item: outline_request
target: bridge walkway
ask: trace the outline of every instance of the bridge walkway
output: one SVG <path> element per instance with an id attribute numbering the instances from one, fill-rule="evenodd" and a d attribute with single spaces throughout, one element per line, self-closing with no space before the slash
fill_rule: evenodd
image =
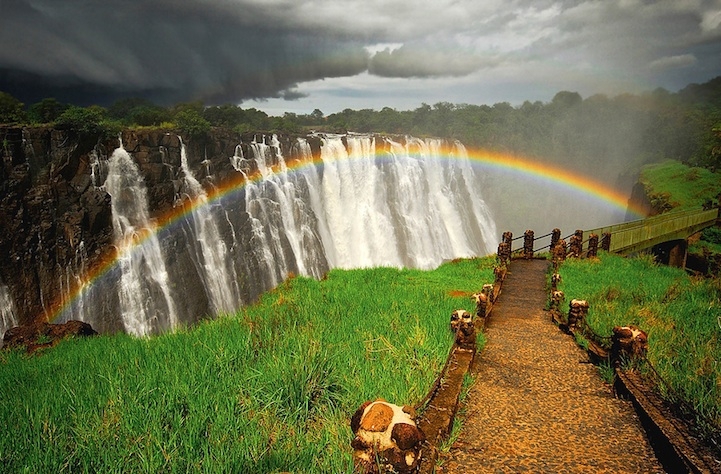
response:
<path id="1" fill-rule="evenodd" d="M 610 252 L 628 254 L 650 248 L 661 243 L 687 238 L 691 235 L 717 223 L 719 218 L 719 207 L 710 209 L 694 209 L 670 212 L 639 220 L 622 223 L 584 231 L 584 235 L 594 234 L 601 236 L 605 233 L 611 233 Z"/>
<path id="2" fill-rule="evenodd" d="M 630 402 L 614 398 L 611 386 L 602 381 L 596 367 L 590 363 L 585 352 L 578 348 L 572 338 L 564 334 L 551 322 L 547 312 L 543 311 L 546 299 L 545 281 L 549 262 L 542 260 L 516 260 L 511 263 L 510 271 L 487 327 L 487 345 L 476 357 L 473 369 L 476 381 L 466 402 L 461 433 L 437 472 L 450 473 L 658 473 L 665 472 L 656 458 Z"/>

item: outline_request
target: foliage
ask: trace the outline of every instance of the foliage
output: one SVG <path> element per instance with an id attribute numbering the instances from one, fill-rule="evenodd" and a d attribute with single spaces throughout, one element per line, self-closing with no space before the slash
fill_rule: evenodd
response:
<path id="1" fill-rule="evenodd" d="M 82 107 L 70 106 L 59 116 L 55 122 L 55 126 L 61 129 L 73 130 L 83 135 L 103 136 L 108 137 L 117 135 L 121 129 L 121 125 L 108 119 L 106 109 L 98 106 Z"/>
<path id="2" fill-rule="evenodd" d="M 423 398 L 445 361 L 453 339 L 447 325 L 451 310 L 472 305 L 468 294 L 478 290 L 478 282 L 492 280 L 493 258 L 453 261 L 431 272 L 383 268 L 363 270 L 332 270 L 322 282 L 297 276 L 237 314 L 202 323 L 194 328 L 143 339 L 122 335 L 70 340 L 30 357 L 18 351 L 0 353 L 0 386 L 14 388 L 3 392 L 0 413 L 5 425 L 0 435 L 0 463 L 6 472 L 352 472 L 349 418 L 363 401 L 380 397 L 399 404 L 414 404 Z"/>
<path id="3" fill-rule="evenodd" d="M 53 98 L 46 98 L 37 103 L 31 105 L 28 109 L 28 118 L 32 124 L 47 124 L 55 122 L 70 106 L 62 103 Z"/>
<path id="4" fill-rule="evenodd" d="M 139 98 L 129 98 L 117 101 L 107 110 L 110 117 L 121 122 L 127 126 L 159 126 L 164 122 L 171 120 L 170 112 L 165 108 L 158 106 L 147 100 Z"/>
<path id="5" fill-rule="evenodd" d="M 184 133 L 192 137 L 196 137 L 205 135 L 211 130 L 211 124 L 207 120 L 206 121 L 198 111 L 188 108 L 190 109 L 184 109 L 174 115 L 174 120 L 178 128 Z"/>
<path id="6" fill-rule="evenodd" d="M 715 202 L 721 189 L 721 173 L 716 173 L 708 169 L 689 166 L 674 160 L 664 161 L 665 162 L 644 166 L 641 171 L 640 181 L 644 186 L 647 195 L 657 201 L 657 207 L 663 200 L 665 210 L 675 209 L 680 210 L 698 208 L 709 202 Z"/>
<path id="7" fill-rule="evenodd" d="M 24 104 L 10 94 L 0 91 L 0 123 L 21 123 L 26 120 L 26 115 L 24 111 Z"/>
<path id="8" fill-rule="evenodd" d="M 640 165 L 664 159 L 671 159 L 706 168 L 721 167 L 721 76 L 704 84 L 694 84 L 674 94 L 661 89 L 639 95 L 625 94 L 614 97 L 599 94 L 584 98 L 574 91 L 559 91 L 549 103 L 526 101 L 518 107 L 505 102 L 489 105 L 440 103 L 424 104 L 414 110 L 399 111 L 392 108 L 349 110 L 327 115 L 317 108 L 310 114 L 287 113 L 280 117 L 269 117 L 265 112 L 226 104 L 206 107 L 202 102 L 183 103 L 166 108 L 138 98 L 121 99 L 110 107 L 108 117 L 127 126 L 154 126 L 171 121 L 180 114 L 180 120 L 189 132 L 200 133 L 209 128 L 197 115 L 212 125 L 238 131 L 274 131 L 297 132 L 305 130 L 373 132 L 458 139 L 471 148 L 542 158 L 574 170 L 616 181 L 619 175 L 624 179 L 634 179 Z M 0 99 L 0 104 L 10 101 L 13 118 L 4 121 L 22 122 L 26 119 L 14 98 L 5 93 Z"/>
<path id="9" fill-rule="evenodd" d="M 717 227 L 710 227 L 702 231 L 702 239 L 712 244 L 721 245 L 721 228 Z"/>
<path id="10" fill-rule="evenodd" d="M 601 252 L 599 260 L 567 260 L 561 267 L 562 282 L 559 287 L 565 294 L 567 299 L 586 299 L 590 305 L 587 322 L 596 334 L 609 337 L 614 326 L 637 325 L 649 334 L 649 360 L 669 386 L 661 385 L 662 394 L 674 403 L 681 403 L 690 408 L 708 428 L 710 436 L 721 434 L 721 366 L 715 362 L 721 359 L 721 285 L 719 280 L 692 279 L 681 269 L 655 265 L 650 258 L 627 259 Z"/>

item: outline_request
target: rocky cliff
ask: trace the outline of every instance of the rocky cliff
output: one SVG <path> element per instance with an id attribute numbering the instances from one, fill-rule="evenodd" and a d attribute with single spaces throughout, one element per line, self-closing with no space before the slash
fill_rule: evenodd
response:
<path id="1" fill-rule="evenodd" d="M 2 304 L 12 307 L 15 325 L 50 319 L 64 294 L 69 292 L 76 279 L 112 256 L 114 250 L 111 199 L 103 185 L 107 172 L 104 164 L 122 140 L 123 146 L 135 160 L 147 187 L 148 204 L 152 216 L 161 215 L 177 205 L 182 185 L 181 158 L 181 140 L 178 134 L 162 130 L 124 131 L 119 138 L 106 139 L 96 136 L 81 135 L 73 131 L 41 128 L 0 127 L 0 160 L 0 253 L 3 257 L 0 267 L 0 293 L 6 295 Z M 215 130 L 207 136 L 200 138 L 186 138 L 188 165 L 206 189 L 219 186 L 225 180 L 238 175 L 230 158 L 236 156 L 236 146 L 244 156 L 253 156 L 249 148 L 255 137 L 251 135 L 239 136 L 226 131 Z M 293 152 L 294 137 L 280 136 L 279 142 L 285 156 L 289 157 Z M 308 143 L 316 154 L 320 148 L 319 141 L 309 138 Z M 254 163 L 250 159 L 246 165 L 251 171 Z"/>

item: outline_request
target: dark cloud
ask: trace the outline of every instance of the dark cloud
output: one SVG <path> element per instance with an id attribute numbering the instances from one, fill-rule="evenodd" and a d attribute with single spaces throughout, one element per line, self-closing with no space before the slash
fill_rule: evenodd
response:
<path id="1" fill-rule="evenodd" d="M 648 1 L 644 0 L 437 0 L 429 3 L 406 0 L 107 0 L 0 0 L 0 88 L 29 103 L 48 96 L 80 104 L 107 104 L 120 97 L 141 96 L 163 104 L 202 99 L 206 104 L 235 103 L 250 99 L 302 100 L 307 94 L 304 84 L 321 79 L 356 77 L 433 79 L 440 90 L 454 90 L 451 80 L 462 81 L 464 86 L 479 89 L 514 83 L 527 88 L 582 89 L 567 82 L 584 83 L 587 89 L 609 84 L 602 92 L 632 84 L 679 88 L 690 82 L 701 82 L 721 74 L 721 3 L 717 0 Z M 382 87 L 381 81 L 372 81 L 360 91 L 371 96 L 370 87 Z M 349 90 L 351 86 L 340 84 L 338 90 Z M 428 100 L 419 96 L 418 103 Z"/>
<path id="2" fill-rule="evenodd" d="M 205 2 L 186 1 L 166 5 L 162 2 L 138 2 L 130 6 L 108 2 L 53 2 L 11 0 L 2 8 L 9 13 L 0 20 L 0 90 L 8 90 L 24 98 L 36 96 L 38 90 L 50 91 L 61 98 L 86 96 L 86 102 L 126 95 L 137 95 L 164 102 L 202 100 L 208 103 L 235 102 L 248 98 L 276 97 L 297 98 L 303 95 L 297 91 L 289 92 L 300 82 L 323 78 L 354 75 L 366 70 L 368 55 L 361 43 L 338 34 L 326 34 L 300 29 L 275 29 L 272 22 L 255 24 L 246 20 L 239 12 L 230 16 L 231 2 L 220 2 L 217 8 L 203 8 Z"/>
<path id="3" fill-rule="evenodd" d="M 439 45 L 415 44 L 413 45 L 405 45 L 393 50 L 388 48 L 378 52 L 371 57 L 369 64 L 369 72 L 382 77 L 399 77 L 403 78 L 418 77 L 454 77 L 467 75 L 484 67 L 490 67 L 496 64 L 497 60 L 489 58 L 484 60 L 473 52 L 466 51 L 458 45 L 450 45 L 444 48 L 438 48 Z"/>

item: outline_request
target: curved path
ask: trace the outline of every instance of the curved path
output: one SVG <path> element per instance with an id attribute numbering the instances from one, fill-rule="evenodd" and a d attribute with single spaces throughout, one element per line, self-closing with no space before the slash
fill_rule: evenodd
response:
<path id="1" fill-rule="evenodd" d="M 487 345 L 476 357 L 473 369 L 476 381 L 465 404 L 466 412 L 461 433 L 437 472 L 450 473 L 663 473 L 630 402 L 614 398 L 610 385 L 602 381 L 595 366 L 590 364 L 587 356 L 570 337 L 564 334 L 551 322 L 547 312 L 543 311 L 546 300 L 546 273 L 549 263 L 543 260 L 517 260 L 512 263 L 500 297 L 487 326 Z"/>

